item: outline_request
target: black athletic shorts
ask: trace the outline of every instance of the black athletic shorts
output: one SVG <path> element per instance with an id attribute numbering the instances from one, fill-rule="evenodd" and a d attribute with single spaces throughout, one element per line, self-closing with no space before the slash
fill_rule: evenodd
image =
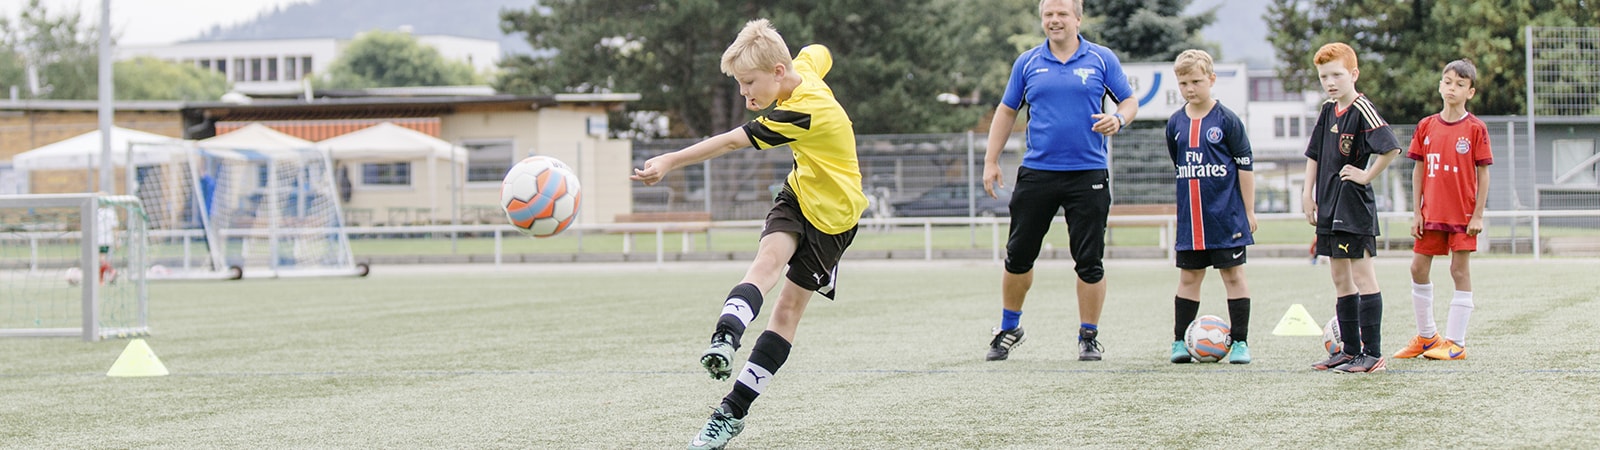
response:
<path id="1" fill-rule="evenodd" d="M 1317 234 L 1316 239 L 1316 255 L 1321 256 L 1327 256 L 1331 258 L 1359 259 L 1369 256 L 1376 256 L 1376 243 L 1375 236 L 1354 234 L 1336 231 L 1331 234 Z"/>
<path id="2" fill-rule="evenodd" d="M 1177 251 L 1175 259 L 1177 268 L 1189 270 L 1200 270 L 1209 267 L 1214 267 L 1218 269 L 1224 269 L 1239 266 L 1245 264 L 1247 259 L 1246 247 L 1242 247 L 1198 250 Z"/>
<path id="3" fill-rule="evenodd" d="M 761 237 L 777 232 L 786 232 L 795 234 L 797 238 L 797 249 L 788 262 L 787 278 L 804 289 L 820 293 L 831 300 L 835 294 L 837 266 L 844 252 L 852 242 L 858 227 L 854 227 L 840 234 L 827 234 L 818 229 L 805 217 L 791 188 L 786 182 L 783 189 L 775 198 L 773 208 L 769 211 Z"/>
<path id="4" fill-rule="evenodd" d="M 1018 171 L 1015 187 L 1009 206 L 1011 219 L 1005 268 L 1009 273 L 1020 274 L 1031 271 L 1040 252 L 1042 241 L 1058 211 L 1063 211 L 1068 228 L 1070 248 L 1079 278 L 1090 283 L 1099 282 L 1103 275 L 1104 236 L 1112 198 L 1108 171 L 1104 170 L 1064 171 L 1047 171 L 1021 167 Z"/>

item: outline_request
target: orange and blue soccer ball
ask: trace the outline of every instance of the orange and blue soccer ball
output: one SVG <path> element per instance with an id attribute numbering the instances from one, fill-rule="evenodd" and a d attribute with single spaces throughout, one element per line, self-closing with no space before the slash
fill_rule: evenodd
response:
<path id="1" fill-rule="evenodd" d="M 521 232 L 530 236 L 543 238 L 556 235 L 568 228 L 576 217 L 581 198 L 581 188 L 576 175 L 568 166 L 557 159 L 545 156 L 531 156 L 517 163 L 508 172 L 503 181 L 501 193 L 501 204 L 510 223 Z"/>
<path id="2" fill-rule="evenodd" d="M 1216 362 L 1224 358 L 1228 354 L 1231 344 L 1231 327 L 1227 322 L 1215 315 L 1205 315 L 1198 318 L 1189 325 L 1185 332 L 1184 341 L 1186 349 L 1195 362 Z"/>
<path id="3" fill-rule="evenodd" d="M 1343 351 L 1343 345 L 1341 331 L 1338 322 L 1337 316 L 1331 318 L 1325 325 L 1323 331 L 1323 345 L 1325 350 L 1331 355 L 1339 353 Z"/>

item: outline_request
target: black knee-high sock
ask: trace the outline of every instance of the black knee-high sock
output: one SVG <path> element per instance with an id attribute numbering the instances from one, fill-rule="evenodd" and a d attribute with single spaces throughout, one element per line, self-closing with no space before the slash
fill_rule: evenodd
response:
<path id="1" fill-rule="evenodd" d="M 1361 354 L 1362 340 L 1358 310 L 1359 296 L 1354 294 L 1337 298 L 1336 311 L 1342 342 L 1344 346 L 1343 353 L 1354 355 Z"/>
<path id="2" fill-rule="evenodd" d="M 1199 301 L 1176 296 L 1174 298 L 1174 341 L 1183 341 L 1189 325 L 1195 320 L 1198 313 Z"/>
<path id="3" fill-rule="evenodd" d="M 733 288 L 726 299 L 723 309 L 716 326 L 716 333 L 727 333 L 731 338 L 731 342 L 735 349 L 740 347 L 740 340 L 750 322 L 758 315 L 763 299 L 763 294 L 757 287 L 749 283 L 741 283 Z"/>
<path id="4" fill-rule="evenodd" d="M 1241 297 L 1243 298 L 1228 299 L 1227 303 L 1228 307 L 1231 333 L 1231 337 L 1234 342 L 1247 342 L 1249 329 L 1251 303 L 1249 297 Z"/>
<path id="5" fill-rule="evenodd" d="M 1363 345 L 1363 351 L 1369 356 L 1382 357 L 1380 342 L 1380 332 L 1382 312 L 1382 298 L 1381 293 L 1359 295 L 1359 315 L 1361 335 L 1361 341 Z"/>
<path id="6" fill-rule="evenodd" d="M 785 362 L 791 350 L 791 343 L 769 329 L 759 336 L 743 369 L 738 375 L 733 388 L 723 401 L 724 409 L 736 418 L 744 418 L 752 401 L 764 391 L 771 378 Z"/>

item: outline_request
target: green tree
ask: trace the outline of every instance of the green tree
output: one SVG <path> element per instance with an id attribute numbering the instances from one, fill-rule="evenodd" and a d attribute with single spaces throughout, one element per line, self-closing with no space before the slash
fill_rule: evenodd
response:
<path id="1" fill-rule="evenodd" d="M 172 63 L 149 57 L 140 57 L 129 60 L 119 61 L 114 64 L 114 96 L 120 100 L 216 100 L 230 89 L 230 84 L 223 74 L 191 65 Z"/>
<path id="2" fill-rule="evenodd" d="M 1085 20 L 1083 33 L 1089 38 L 1117 52 L 1122 61 L 1171 61 L 1184 50 L 1199 49 L 1209 51 L 1215 59 L 1221 59 L 1220 49 L 1216 44 L 1205 41 L 1199 34 L 1200 30 L 1215 21 L 1216 7 L 1195 16 L 1183 17 L 1182 13 L 1191 0 L 1108 0 L 1108 1 L 1084 1 L 1084 14 L 1093 20 Z"/>
<path id="3" fill-rule="evenodd" d="M 630 107 L 644 111 L 662 111 L 672 124 L 671 136 L 706 136 L 728 130 L 749 119 L 733 81 L 719 71 L 720 55 L 746 21 L 760 17 L 770 18 L 794 51 L 807 43 L 828 45 L 837 63 L 827 79 L 843 105 L 850 111 L 858 133 L 946 132 L 971 128 L 985 109 L 949 105 L 938 100 L 941 93 L 953 93 L 965 98 L 978 89 L 981 101 L 992 107 L 994 96 L 1004 85 L 1004 75 L 992 76 L 997 71 L 1007 71 L 1016 53 L 1008 41 L 1022 26 L 1014 18 L 1033 14 L 1035 0 L 980 2 L 949 0 L 821 0 L 764 4 L 723 0 L 644 1 L 638 0 L 543 1 L 540 7 L 502 12 L 502 30 L 508 33 L 523 33 L 539 54 L 510 56 L 501 63 L 504 73 L 496 86 L 502 91 L 524 93 L 599 92 L 639 92 L 643 98 Z M 1038 35 L 1036 18 L 1030 20 L 1033 34 Z M 626 126 L 622 119 L 611 123 Z"/>
<path id="4" fill-rule="evenodd" d="M 97 96 L 98 77 L 97 60 L 97 27 L 84 27 L 81 15 L 74 9 L 55 15 L 38 0 L 30 0 L 16 21 L 0 20 L 0 29 L 5 47 L 0 58 L 0 79 L 6 86 L 20 86 L 25 96 L 52 99 L 91 99 Z M 31 65 L 35 69 L 40 90 L 37 94 L 30 91 L 26 68 Z"/>
<path id="5" fill-rule="evenodd" d="M 451 61 L 444 58 L 437 49 L 421 44 L 409 33 L 384 31 L 370 31 L 360 35 L 348 45 L 341 56 L 331 64 L 324 80 L 315 80 L 318 87 L 350 89 L 381 87 L 437 86 L 480 85 L 483 81 L 468 63 Z"/>
<path id="6" fill-rule="evenodd" d="M 1468 108 L 1480 115 L 1512 115 L 1525 113 L 1525 50 L 1524 26 L 1600 26 L 1600 10 L 1592 0 L 1487 0 L 1468 2 L 1423 0 L 1399 2 L 1380 0 L 1274 0 L 1264 18 L 1272 25 L 1269 39 L 1283 64 L 1277 73 L 1290 90 L 1317 90 L 1313 53 L 1322 45 L 1335 41 L 1348 43 L 1358 52 L 1361 73 L 1358 88 L 1376 102 L 1392 122 L 1411 122 L 1436 112 L 1440 107 L 1437 91 L 1438 75 L 1447 62 L 1465 57 L 1473 60 L 1479 68 L 1478 93 Z"/>

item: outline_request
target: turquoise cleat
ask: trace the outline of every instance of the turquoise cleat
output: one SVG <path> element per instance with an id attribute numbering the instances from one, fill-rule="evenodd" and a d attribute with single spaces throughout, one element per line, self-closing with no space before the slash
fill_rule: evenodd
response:
<path id="1" fill-rule="evenodd" d="M 1248 364 L 1252 361 L 1247 343 L 1242 341 L 1236 341 L 1231 345 L 1228 356 L 1229 363 L 1234 364 Z"/>
<path id="2" fill-rule="evenodd" d="M 731 439 L 739 434 L 745 426 L 743 420 L 735 418 L 726 412 L 725 407 L 719 406 L 713 412 L 705 427 L 693 437 L 687 449 L 694 450 L 723 449 Z"/>
<path id="3" fill-rule="evenodd" d="M 1180 340 L 1172 342 L 1172 351 L 1170 359 L 1171 363 L 1179 363 L 1179 364 L 1192 362 L 1191 356 L 1188 352 L 1184 342 Z"/>

